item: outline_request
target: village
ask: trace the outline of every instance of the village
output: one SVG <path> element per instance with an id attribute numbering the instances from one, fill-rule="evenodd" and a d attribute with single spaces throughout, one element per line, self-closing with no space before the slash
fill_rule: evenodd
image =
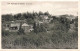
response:
<path id="1" fill-rule="evenodd" d="M 5 29 L 7 31 L 11 32 L 15 32 L 19 30 L 20 24 L 21 26 L 21 28 L 26 32 L 30 32 L 34 30 L 33 27 L 32 23 L 31 25 L 26 22 L 26 19 L 23 20 L 10 21 L 6 22 L 3 24 L 3 29 Z M 35 19 L 36 25 L 39 24 L 49 23 L 52 19 L 53 21 L 53 18 L 49 18 L 48 16 L 44 15 L 40 15 L 40 16 L 42 19 L 42 21 L 40 21 L 37 19 Z"/>
<path id="2" fill-rule="evenodd" d="M 23 19 L 25 20 L 20 20 L 10 21 L 3 23 L 3 26 L 2 26 L 5 31 L 13 32 L 17 32 L 19 29 L 21 24 L 21 28 L 25 31 L 23 32 L 30 32 L 34 30 L 33 28 L 33 24 L 28 24 L 26 20 L 28 19 Z M 46 23 L 49 24 L 53 19 L 53 17 L 50 17 L 46 15 L 40 15 L 40 18 L 37 17 L 39 16 L 34 16 L 37 18 L 34 20 L 37 26 L 38 23 L 39 25 L 42 24 Z M 69 30 L 72 31 L 73 30 L 75 26 L 73 25 L 75 24 L 70 24 L 71 29 Z M 72 22 L 72 19 L 75 19 L 75 17 L 71 18 L 71 16 L 67 16 L 66 18 L 70 19 Z M 40 19 L 41 17 L 41 21 Z M 75 22 L 74 21 L 74 23 L 75 23 Z M 46 30 L 47 30 L 47 29 L 46 28 Z"/>

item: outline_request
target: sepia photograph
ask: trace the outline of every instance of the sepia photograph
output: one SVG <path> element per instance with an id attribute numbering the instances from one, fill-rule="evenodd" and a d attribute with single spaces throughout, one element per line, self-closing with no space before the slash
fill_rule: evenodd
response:
<path id="1" fill-rule="evenodd" d="M 1 33 L 2 31 L 1 36 L 1 48 L 4 49 L 78 49 L 78 2 L 76 1 L 72 2 L 74 1 L 45 1 L 41 2 L 37 1 L 27 1 L 23 2 L 19 1 L 5 1 L 7 2 L 3 1 L 5 2 L 1 2 Z"/>

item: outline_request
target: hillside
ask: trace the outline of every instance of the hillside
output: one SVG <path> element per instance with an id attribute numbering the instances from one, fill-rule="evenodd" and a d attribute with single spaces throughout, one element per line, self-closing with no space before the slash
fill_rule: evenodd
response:
<path id="1" fill-rule="evenodd" d="M 10 14 L 2 15 L 2 48 L 5 49 L 77 49 L 78 47 L 78 16 L 70 15 L 63 15 L 57 16 L 59 17 L 49 14 L 51 13 L 46 12 L 44 13 L 40 11 L 39 13 L 35 12 L 31 13 L 28 12 L 24 13 L 19 13 L 14 15 Z"/>

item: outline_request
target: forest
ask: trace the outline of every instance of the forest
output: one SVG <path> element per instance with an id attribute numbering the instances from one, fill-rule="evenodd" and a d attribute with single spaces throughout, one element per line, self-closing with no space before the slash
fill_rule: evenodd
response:
<path id="1" fill-rule="evenodd" d="M 63 15 L 55 16 L 50 14 L 48 11 L 43 13 L 44 12 L 38 11 L 40 12 L 33 12 L 35 11 L 31 12 L 22 13 L 14 14 L 8 14 L 2 15 L 2 48 L 5 49 L 78 49 L 78 16 L 70 15 L 67 14 Z M 17 20 L 26 20 L 27 23 L 33 25 L 33 28 L 34 30 L 30 32 L 25 33 L 23 29 L 20 28 L 18 31 L 19 32 L 13 32 L 5 31 L 3 28 L 3 24 L 7 23 L 5 22 L 15 21 Z M 44 20 L 40 17 L 41 15 L 48 16 L 49 20 L 51 18 L 53 18 L 49 23 L 45 23 L 36 25 L 36 21 L 35 20 L 43 21 L 41 20 Z M 74 28 L 71 28 L 72 27 Z"/>

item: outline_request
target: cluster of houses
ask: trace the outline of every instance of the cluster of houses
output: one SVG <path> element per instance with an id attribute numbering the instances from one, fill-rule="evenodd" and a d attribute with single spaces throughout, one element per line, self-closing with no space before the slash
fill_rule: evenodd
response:
<path id="1" fill-rule="evenodd" d="M 33 25 L 29 25 L 26 21 L 27 20 L 15 20 L 17 21 L 12 21 L 4 23 L 2 27 L 3 27 L 3 29 L 10 32 L 14 32 L 19 30 L 21 24 L 21 28 L 26 32 L 30 32 L 34 30 L 33 27 Z M 49 17 L 45 15 L 41 15 L 40 17 L 42 18 L 42 21 L 35 19 L 36 24 L 39 24 L 48 23 L 54 18 L 49 18 Z"/>
<path id="2" fill-rule="evenodd" d="M 33 27 L 33 25 L 28 24 L 26 20 L 27 19 L 23 20 L 19 20 L 13 21 L 9 21 L 5 23 L 2 23 L 2 28 L 7 31 L 12 32 L 18 31 L 20 27 L 21 24 L 21 28 L 26 32 L 30 32 L 34 30 Z M 38 19 L 36 17 L 35 21 L 36 25 L 39 24 L 49 23 L 52 19 L 53 21 L 53 17 L 49 17 L 46 15 L 40 15 L 40 18 L 38 16 Z M 74 29 L 75 28 L 74 24 L 70 24 L 71 29 L 70 30 Z M 65 17 L 67 18 L 71 20 L 71 22 L 73 18 L 74 20 L 74 18 L 69 17 Z M 39 20 L 41 18 L 43 20 Z M 70 18 L 71 18 L 71 19 L 70 19 Z"/>
<path id="3" fill-rule="evenodd" d="M 4 24 L 3 25 L 3 29 L 10 32 L 14 32 L 19 30 L 21 24 L 21 28 L 26 32 L 29 32 L 33 30 L 33 26 L 28 24 L 27 24 L 25 20 L 16 20 L 18 21 L 13 21 L 7 22 Z"/>

